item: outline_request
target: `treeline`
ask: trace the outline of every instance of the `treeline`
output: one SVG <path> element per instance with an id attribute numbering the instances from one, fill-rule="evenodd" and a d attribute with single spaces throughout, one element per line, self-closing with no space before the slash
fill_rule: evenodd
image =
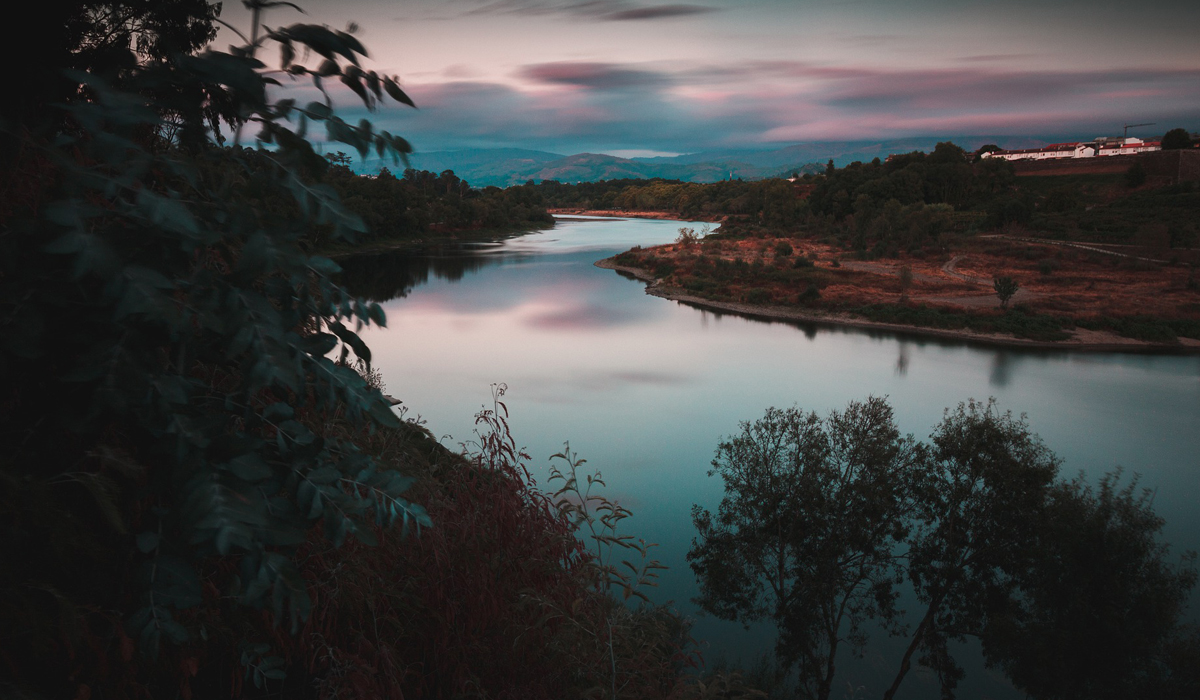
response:
<path id="1" fill-rule="evenodd" d="M 568 184 L 547 180 L 533 186 L 549 208 L 570 208 L 602 210 L 659 211 L 673 212 L 686 219 L 718 219 L 725 216 L 740 217 L 774 227 L 789 227 L 801 223 L 806 208 L 791 183 L 781 178 L 746 182 L 739 180 L 702 184 L 660 179 L 622 179 L 588 183 Z"/>
<path id="2" fill-rule="evenodd" d="M 334 155 L 335 162 L 322 177 L 322 181 L 332 186 L 347 209 L 361 217 L 366 225 L 366 235 L 359 237 L 365 242 L 425 237 L 434 234 L 474 230 L 503 231 L 552 225 L 553 221 L 536 187 L 522 186 L 476 189 L 449 170 L 439 173 L 407 169 L 398 178 L 385 166 L 377 176 L 356 175 Z"/>
<path id="3" fill-rule="evenodd" d="M 674 212 L 682 219 L 724 219 L 726 235 L 751 235 L 760 230 L 775 235 L 818 237 L 867 258 L 940 251 L 949 236 L 1012 228 L 1037 231 L 1056 238 L 1082 238 L 1117 243 L 1140 243 L 1147 228 L 1164 229 L 1160 237 L 1170 246 L 1190 247 L 1198 238 L 1195 216 L 1200 210 L 1200 187 L 1191 182 L 1147 191 L 1135 189 L 1142 183 L 1117 175 L 1016 177 L 1013 164 L 1001 159 L 981 159 L 950 142 L 942 142 L 931 153 L 915 152 L 835 168 L 831 161 L 823 174 L 805 174 L 793 183 L 782 179 L 695 184 L 664 180 L 616 180 L 571 185 L 549 180 L 533 186 L 551 208 Z"/>

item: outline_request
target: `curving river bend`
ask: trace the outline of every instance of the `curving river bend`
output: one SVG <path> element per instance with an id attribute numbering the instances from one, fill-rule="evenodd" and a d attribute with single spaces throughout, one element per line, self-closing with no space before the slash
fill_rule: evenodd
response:
<path id="1" fill-rule="evenodd" d="M 635 512 L 625 531 L 659 544 L 655 555 L 668 567 L 652 597 L 694 616 L 695 583 L 684 558 L 693 534 L 689 510 L 695 502 L 714 509 L 723 493 L 718 479 L 705 476 L 718 439 L 736 430 L 739 421 L 757 419 L 766 407 L 796 405 L 823 413 L 869 395 L 889 397 L 901 430 L 924 438 L 945 409 L 967 399 L 995 397 L 1001 409 L 1027 414 L 1031 426 L 1063 460 L 1065 477 L 1082 471 L 1094 477 L 1119 465 L 1157 493 L 1154 502 L 1174 551 L 1200 548 L 1200 357 L 1022 351 L 878 332 L 757 320 L 717 314 L 644 294 L 644 284 L 592 264 L 638 244 L 645 246 L 673 241 L 683 221 L 597 219 L 560 221 L 555 228 L 496 243 L 443 248 L 419 254 L 395 253 L 342 261 L 353 291 L 384 302 L 389 328 L 364 332 L 390 393 L 400 398 L 451 448 L 472 437 L 473 414 L 490 401 L 490 384 L 504 382 L 514 436 L 531 453 L 534 476 L 544 483 L 548 457 L 568 442 L 609 483 L 607 494 Z M 710 644 L 705 656 L 752 657 L 771 648 L 771 633 L 701 617 L 693 633 Z M 872 685 L 895 671 L 898 643 L 882 637 L 861 662 L 841 661 L 847 681 Z M 1017 697 L 1001 678 L 974 664 L 960 697 Z M 932 680 L 916 674 L 906 680 L 903 697 L 936 697 Z"/>

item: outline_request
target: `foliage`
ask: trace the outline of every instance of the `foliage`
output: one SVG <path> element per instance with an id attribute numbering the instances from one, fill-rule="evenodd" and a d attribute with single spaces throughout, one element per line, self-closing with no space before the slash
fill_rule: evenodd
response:
<path id="1" fill-rule="evenodd" d="M 1009 302 L 1019 289 L 1019 284 L 1012 276 L 998 276 L 993 279 L 993 287 L 999 301 L 1002 309 L 1007 309 Z"/>
<path id="2" fill-rule="evenodd" d="M 293 677 L 317 683 L 319 697 L 451 697 L 467 695 L 502 698 L 610 697 L 615 683 L 617 697 L 666 697 L 679 683 L 679 665 L 685 663 L 686 627 L 672 612 L 652 606 L 628 611 L 608 594 L 609 573 L 581 538 L 592 533 L 562 501 L 538 489 L 526 466 L 528 458 L 509 432 L 503 385 L 494 387 L 493 406 L 477 414 L 477 439 L 464 458 L 449 454 L 425 433 L 416 436 L 415 444 L 430 443 L 434 458 L 422 463 L 418 490 L 436 524 L 413 540 L 370 549 L 355 543 L 339 549 L 319 538 L 306 548 L 305 576 L 324 605 L 299 635 L 277 638 Z M 413 447 L 393 442 L 380 449 L 410 453 Z M 308 692 L 298 683 L 279 687 L 283 691 Z M 604 500 L 592 493 L 593 504 Z"/>
<path id="3" fill-rule="evenodd" d="M 904 486 L 913 480 L 916 452 L 911 438 L 901 438 L 893 422 L 891 409 L 883 399 L 872 398 L 863 403 L 851 402 L 844 412 L 833 411 L 825 418 L 796 409 L 770 409 L 755 423 L 742 423 L 740 433 L 719 443 L 710 475 L 720 475 L 727 491 L 715 515 L 696 505 L 692 515 L 699 534 L 687 556 L 701 584 L 700 607 L 719 618 L 746 622 L 771 618 L 781 629 L 776 655 L 799 668 L 804 696 L 824 700 L 830 696 L 839 648 L 844 644 L 856 655 L 866 643 L 866 622 L 878 619 L 888 628 L 894 621 L 895 546 L 904 539 L 909 496 Z"/>
<path id="4" fill-rule="evenodd" d="M 947 412 L 941 424 L 934 430 L 912 514 L 917 523 L 909 540 L 907 576 L 923 609 L 920 620 L 913 631 L 896 676 L 884 699 L 891 699 L 910 668 L 913 655 L 919 651 L 921 663 L 937 672 L 945 696 L 950 697 L 962 673 L 951 655 L 949 642 L 985 634 L 989 611 L 1012 594 L 1014 579 L 1028 565 L 1026 560 L 1037 531 L 1033 517 L 1042 512 L 1058 469 L 1058 460 L 1029 429 L 1026 421 L 998 411 L 993 403 L 969 402 Z"/>
<path id="5" fill-rule="evenodd" d="M 1166 132 L 1161 141 L 1161 148 L 1164 150 L 1173 150 L 1190 148 L 1192 144 L 1191 136 L 1187 130 L 1182 128 L 1176 128 Z"/>
<path id="6" fill-rule="evenodd" d="M 332 281 L 338 265 L 304 252 L 300 241 L 317 226 L 339 240 L 363 231 L 362 221 L 339 205 L 329 187 L 308 183 L 300 173 L 316 156 L 303 136 L 308 123 L 324 124 L 329 139 L 399 157 L 409 150 L 405 142 L 363 121 L 352 127 L 333 114 L 328 98 L 299 108 L 293 99 L 269 100 L 265 87 L 275 82 L 254 54 L 267 40 L 279 44 L 288 74 L 339 78 L 371 107 L 385 95 L 410 104 L 393 79 L 358 67 L 366 49 L 349 33 L 307 23 L 253 31 L 254 39 L 232 51 L 158 57 L 183 42 L 156 43 L 156 3 L 112 5 L 136 13 L 118 22 L 150 37 L 142 57 L 123 64 L 112 79 L 78 71 L 68 74 L 81 98 L 67 103 L 55 142 L 26 141 L 10 178 L 38 177 L 36 197 L 16 205 L 6 202 L 2 236 L 4 341 L 0 364 L 9 368 L 38 364 L 6 385 L 3 399 L 4 437 L 18 446 L 2 459 L 5 502 L 36 501 L 45 508 L 5 522 L 3 561 L 45 561 L 37 567 L 4 566 L 5 609 L 58 620 L 58 624 L 5 627 L 2 649 L 11 661 L 49 651 L 50 664 L 75 653 L 83 630 L 100 623 L 106 630 L 99 657 L 132 638 L 151 664 L 166 644 L 187 644 L 208 632 L 191 611 L 215 594 L 299 630 L 313 606 L 296 564 L 295 553 L 315 526 L 337 547 L 350 537 L 373 544 L 378 528 L 428 526 L 426 511 L 403 496 L 413 479 L 385 469 L 357 446 L 364 436 L 399 424 L 388 403 L 346 362 L 351 356 L 371 362 L 357 329 L 386 322 L 380 306 L 353 298 Z M 236 125 L 254 124 L 271 153 L 215 148 L 218 123 L 205 120 L 206 108 L 217 102 Z M 102 584 L 88 588 L 72 572 L 72 559 L 92 546 Z M 290 205 L 286 217 L 255 209 L 246 190 L 267 192 Z M 42 668 L 23 679 L 31 684 L 64 683 L 69 674 Z M 260 681 L 279 675 L 254 652 L 246 657 Z M 325 59 L 318 70 L 293 62 L 297 48 Z M 219 582 L 201 575 L 214 560 L 233 566 Z M 325 427 L 335 413 L 353 427 L 342 435 L 330 434 Z M 273 3 L 249 2 L 256 15 Z M 212 28 L 188 34 L 198 42 Z"/>
<path id="7" fill-rule="evenodd" d="M 355 240 L 355 248 L 379 241 L 395 242 L 466 230 L 488 230 L 495 231 L 543 226 L 553 223 L 535 189 L 525 186 L 475 189 L 448 170 L 439 174 L 407 168 L 398 179 L 386 167 L 375 177 L 356 175 L 348 167 L 335 165 L 321 179 L 336 191 L 345 208 L 361 217 L 368 230 Z M 330 247 L 331 241 L 320 239 L 313 241 L 319 247 Z"/>
<path id="8" fill-rule="evenodd" d="M 1151 509 L 1151 493 L 1120 485 L 1120 472 L 1102 477 L 1098 486 L 1058 480 L 1059 461 L 1022 419 L 997 410 L 994 403 L 968 402 L 948 411 L 925 444 L 898 438 L 887 403 L 872 398 L 822 422 L 817 416 L 769 409 L 762 420 L 742 425 L 742 434 L 720 442 L 713 470 L 724 478 L 727 492 L 716 515 L 696 506 L 693 514 L 699 535 L 688 558 L 701 581 L 700 604 L 711 614 L 742 622 L 771 618 L 779 625 L 778 658 L 785 663 L 799 662 L 799 682 L 806 696 L 827 698 L 839 635 L 860 646 L 873 623 L 881 629 L 907 635 L 908 642 L 885 698 L 894 698 L 915 661 L 937 674 L 945 698 L 951 698 L 962 673 L 953 655 L 957 642 L 980 640 L 986 659 L 1032 697 L 1059 700 L 1088 697 L 1186 697 L 1199 686 L 1194 662 L 1200 658 L 1200 635 L 1180 623 L 1196 580 L 1195 555 L 1188 553 L 1175 564 L 1161 538 L 1163 522 Z M 851 468 L 813 479 L 809 467 L 824 464 L 832 444 L 845 456 L 830 461 Z M 906 578 L 918 604 L 913 611 L 897 611 L 895 586 Z M 855 415 L 855 430 L 838 429 L 838 421 Z M 817 650 L 816 663 L 804 661 L 806 651 Z M 852 621 L 830 617 L 849 609 Z M 902 615 L 914 625 L 899 626 Z"/>
<path id="9" fill-rule="evenodd" d="M 1136 188 L 1146 183 L 1147 172 L 1143 163 L 1139 160 L 1130 165 L 1126 171 L 1124 177 L 1124 182 L 1127 188 Z"/>
<path id="10" fill-rule="evenodd" d="M 680 245 L 688 246 L 702 241 L 706 235 L 706 231 L 697 232 L 693 227 L 680 227 L 679 234 L 675 242 Z"/>
<path id="11" fill-rule="evenodd" d="M 656 586 L 658 571 L 667 568 L 649 557 L 650 549 L 657 546 L 618 531 L 620 523 L 632 514 L 629 510 L 595 492 L 596 488 L 606 486 L 601 473 L 583 474 L 584 482 L 580 481 L 580 467 L 587 463 L 566 446 L 563 451 L 552 456 L 551 461 L 560 460 L 564 466 L 551 466 L 548 482 L 561 482 L 551 497 L 559 516 L 586 540 L 591 540 L 594 551 L 587 550 L 586 561 L 592 572 L 592 594 L 608 602 L 611 590 L 621 591 L 622 607 L 610 607 L 603 626 L 593 632 L 605 651 L 608 663 L 595 666 L 597 671 L 608 676 L 608 698 L 628 696 L 630 683 L 636 680 L 629 672 L 642 664 L 617 661 L 622 639 L 638 639 L 637 628 L 648 620 L 676 621 L 677 617 L 668 611 L 654 608 L 642 588 Z M 659 672 L 664 680 L 674 679 L 679 668 L 695 665 L 695 659 L 682 651 L 691 641 L 686 628 L 677 622 L 673 635 L 663 640 L 661 632 L 641 642 L 633 652 L 640 657 L 661 655 L 663 648 L 667 650 L 671 663 Z M 632 611 L 622 606 L 632 599 L 639 600 L 639 607 Z M 632 555 L 636 560 L 617 559 L 622 553 Z"/>
<path id="12" fill-rule="evenodd" d="M 656 179 L 621 179 L 589 183 L 567 184 L 549 180 L 533 185 L 549 207 L 644 211 L 671 211 L 686 219 L 712 219 L 721 215 L 744 217 L 771 227 L 792 227 L 804 220 L 804 203 L 797 197 L 795 187 L 785 179 L 775 178 L 751 182 L 731 181 L 703 184 Z"/>
<path id="13" fill-rule="evenodd" d="M 1004 314 L 963 312 L 912 304 L 871 304 L 860 306 L 850 307 L 845 310 L 872 321 L 928 328 L 947 329 L 966 329 L 983 333 L 1007 333 L 1019 338 L 1042 341 L 1064 340 L 1071 335 L 1065 330 L 1063 320 L 1051 315 L 1030 313 L 1019 306 Z"/>
<path id="14" fill-rule="evenodd" d="M 1196 579 L 1193 554 L 1177 564 L 1170 563 L 1167 547 L 1160 540 L 1164 520 L 1152 511 L 1152 491 L 1138 488 L 1136 476 L 1122 487 L 1120 471 L 1104 476 L 1095 488 L 1081 477 L 1056 486 L 1038 524 L 1029 575 L 1023 577 L 1022 593 L 1014 610 L 991 624 L 983 648 L 990 663 L 1001 666 L 1015 685 L 1034 697 L 1059 699 L 1088 698 L 1168 697 L 1178 686 L 1187 667 L 1173 664 L 1169 658 L 1179 640 L 1176 626 Z"/>

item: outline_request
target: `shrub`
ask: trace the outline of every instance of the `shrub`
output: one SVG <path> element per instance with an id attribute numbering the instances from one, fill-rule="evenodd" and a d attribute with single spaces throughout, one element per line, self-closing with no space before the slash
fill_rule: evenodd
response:
<path id="1" fill-rule="evenodd" d="M 1124 175 L 1124 182 L 1127 187 L 1132 189 L 1141 186 L 1146 182 L 1147 176 L 1146 170 L 1142 162 L 1139 159 L 1129 166 Z"/>
<path id="2" fill-rule="evenodd" d="M 746 291 L 745 299 L 748 303 L 755 304 L 768 304 L 771 300 L 771 295 L 768 289 L 760 288 L 752 288 Z"/>
<path id="3" fill-rule="evenodd" d="M 778 256 L 784 257 L 792 255 L 794 251 L 792 246 L 787 241 L 782 241 L 777 243 L 774 249 L 775 254 Z"/>

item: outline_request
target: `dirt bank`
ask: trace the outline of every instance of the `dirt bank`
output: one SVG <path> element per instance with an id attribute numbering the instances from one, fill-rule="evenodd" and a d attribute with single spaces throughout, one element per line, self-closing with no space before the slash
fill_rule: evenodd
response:
<path id="1" fill-rule="evenodd" d="M 663 220 L 681 220 L 681 215 L 675 212 L 659 211 L 596 210 L 583 209 L 558 208 L 560 209 L 547 209 L 550 214 L 556 216 L 598 216 L 620 218 L 637 218 Z M 694 220 L 701 221 L 718 222 L 725 219 L 721 217 L 704 217 Z"/>
<path id="2" fill-rule="evenodd" d="M 948 330 L 870 321 L 843 313 L 833 313 L 787 307 L 716 301 L 691 295 L 684 290 L 663 285 L 652 273 L 644 269 L 617 264 L 610 258 L 593 263 L 598 267 L 627 273 L 647 283 L 646 290 L 647 294 L 688 304 L 697 307 L 751 316 L 789 321 L 837 325 L 849 327 L 890 331 L 908 334 L 944 338 L 989 345 L 1091 352 L 1186 353 L 1200 353 L 1200 341 L 1182 337 L 1178 344 L 1164 345 L 1126 338 L 1110 332 L 1075 328 L 1070 339 L 1059 341 L 1035 341 L 1002 334 L 979 333 L 966 330 Z"/>

